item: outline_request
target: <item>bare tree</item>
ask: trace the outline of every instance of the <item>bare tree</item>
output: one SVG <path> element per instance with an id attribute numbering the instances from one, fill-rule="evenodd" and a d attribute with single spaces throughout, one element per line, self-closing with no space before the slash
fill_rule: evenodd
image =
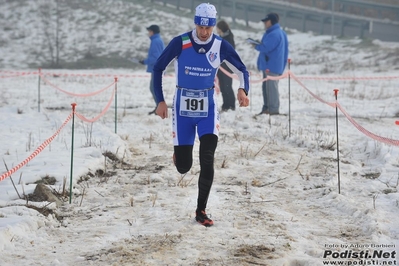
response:
<path id="1" fill-rule="evenodd" d="M 61 19 L 65 13 L 65 8 L 63 11 L 62 0 L 56 0 L 54 1 L 45 1 L 40 5 L 39 10 L 41 17 L 43 26 L 43 30 L 45 38 L 44 40 L 45 44 L 48 48 L 49 54 L 49 58 L 47 57 L 51 67 L 60 67 L 60 53 L 63 47 L 61 39 L 65 38 L 65 33 L 62 29 L 62 23 Z"/>

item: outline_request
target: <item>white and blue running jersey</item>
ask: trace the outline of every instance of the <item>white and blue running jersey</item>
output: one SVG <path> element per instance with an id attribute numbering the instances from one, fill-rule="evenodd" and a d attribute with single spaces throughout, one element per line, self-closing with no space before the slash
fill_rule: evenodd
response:
<path id="1" fill-rule="evenodd" d="M 192 89 L 202 89 L 214 87 L 214 79 L 217 71 L 221 63 L 220 60 L 220 54 L 221 40 L 215 38 L 211 47 L 206 53 L 200 53 L 195 50 L 187 33 L 181 36 L 182 40 L 182 49 L 181 53 L 175 62 L 176 83 L 178 87 Z"/>
<path id="2" fill-rule="evenodd" d="M 165 100 L 162 89 L 162 74 L 168 64 L 174 59 L 175 72 L 176 76 L 176 87 L 172 113 L 173 121 L 173 141 L 175 146 L 184 145 L 194 145 L 196 132 L 200 138 L 206 134 L 211 134 L 218 135 L 219 129 L 219 118 L 214 87 L 214 80 L 220 65 L 223 61 L 227 61 L 232 65 L 232 69 L 238 76 L 240 80 L 240 88 L 243 88 L 248 94 L 249 88 L 249 76 L 245 66 L 232 46 L 226 41 L 217 36 L 213 35 L 211 42 L 204 44 L 199 44 L 195 43 L 192 37 L 192 31 L 176 37 L 172 40 L 158 59 L 154 67 L 154 89 L 158 103 Z"/>
<path id="3" fill-rule="evenodd" d="M 172 114 L 173 120 L 172 126 L 173 126 L 174 145 L 193 145 L 196 131 L 199 137 L 206 134 L 211 134 L 218 135 L 219 125 L 219 116 L 214 91 L 214 78 L 220 64 L 220 47 L 221 41 L 216 39 L 214 40 L 210 50 L 206 53 L 199 53 L 195 51 L 188 34 L 181 35 L 182 41 L 182 51 L 175 63 L 176 81 L 177 85 L 175 95 Z"/>

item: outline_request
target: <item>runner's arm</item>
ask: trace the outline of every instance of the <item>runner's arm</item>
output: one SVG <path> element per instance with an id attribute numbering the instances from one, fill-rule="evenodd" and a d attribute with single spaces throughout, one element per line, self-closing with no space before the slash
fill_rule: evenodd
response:
<path id="1" fill-rule="evenodd" d="M 172 40 L 159 57 L 155 64 L 153 69 L 154 87 L 154 92 L 156 97 L 157 103 L 164 101 L 164 96 L 162 86 L 162 76 L 164 71 L 171 61 L 180 55 L 182 48 L 182 40 L 180 36 L 173 38 Z"/>
<path id="2" fill-rule="evenodd" d="M 246 68 L 246 67 L 239 56 L 235 50 L 227 41 L 223 40 L 221 45 L 221 60 L 225 60 L 225 61 L 228 66 L 238 77 L 240 82 L 239 89 L 243 89 L 246 95 L 248 95 L 249 89 L 249 74 Z"/>

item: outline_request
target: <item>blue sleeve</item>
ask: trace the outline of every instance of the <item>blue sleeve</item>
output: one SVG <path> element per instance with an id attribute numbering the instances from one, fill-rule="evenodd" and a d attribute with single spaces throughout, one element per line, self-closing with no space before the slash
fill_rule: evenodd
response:
<path id="1" fill-rule="evenodd" d="M 262 40 L 261 44 L 255 46 L 255 49 L 260 52 L 267 54 L 269 54 L 278 46 L 281 41 L 280 38 L 273 33 L 269 33 L 269 34 L 263 37 Z"/>
<path id="2" fill-rule="evenodd" d="M 171 40 L 171 41 L 159 57 L 154 66 L 153 70 L 154 88 L 154 92 L 156 97 L 157 103 L 164 101 L 164 98 L 162 86 L 162 78 L 163 72 L 172 60 L 179 56 L 182 50 L 182 41 L 181 36 L 177 36 Z"/>
<path id="3" fill-rule="evenodd" d="M 249 73 L 246 68 L 246 67 L 239 56 L 236 51 L 231 45 L 231 44 L 224 40 L 223 39 L 221 46 L 221 61 L 225 60 L 227 61 L 237 69 L 242 75 L 243 88 L 246 92 L 247 95 L 250 89 L 249 84 Z M 233 68 L 233 72 L 235 72 Z"/>
<path id="4" fill-rule="evenodd" d="M 286 34 L 284 31 L 285 50 L 284 53 L 285 51 L 284 59 L 285 61 L 284 66 L 284 70 L 286 67 L 288 62 L 289 46 L 288 39 Z"/>
<path id="5" fill-rule="evenodd" d="M 154 65 L 156 61 L 162 52 L 164 48 L 163 42 L 159 39 L 151 42 L 147 58 L 144 60 L 144 64 L 147 65 Z"/>

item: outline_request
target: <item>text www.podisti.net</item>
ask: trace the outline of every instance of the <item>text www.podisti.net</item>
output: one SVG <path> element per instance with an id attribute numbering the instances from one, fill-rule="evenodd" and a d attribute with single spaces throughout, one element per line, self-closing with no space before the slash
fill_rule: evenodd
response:
<path id="1" fill-rule="evenodd" d="M 330 250 L 325 250 L 323 256 L 323 265 L 397 265 L 396 254 L 395 250 L 391 251 L 383 250 L 365 250 L 359 251 L 349 250 L 339 251 L 341 252 Z"/>

